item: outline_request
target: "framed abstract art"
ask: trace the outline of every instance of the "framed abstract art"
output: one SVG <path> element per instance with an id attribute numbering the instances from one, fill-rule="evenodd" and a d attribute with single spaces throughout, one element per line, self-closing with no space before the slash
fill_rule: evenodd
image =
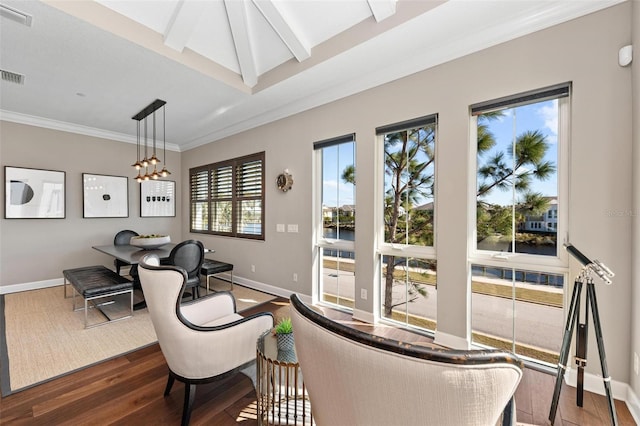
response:
<path id="1" fill-rule="evenodd" d="M 82 173 L 83 185 L 83 218 L 120 218 L 129 216 L 128 207 L 128 177 L 114 176 Z"/>
<path id="2" fill-rule="evenodd" d="M 140 213 L 141 217 L 175 217 L 175 202 L 176 188 L 175 181 L 158 180 L 142 181 L 140 185 L 141 196 L 140 201 Z"/>
<path id="3" fill-rule="evenodd" d="M 61 219 L 65 218 L 65 206 L 66 202 L 65 183 L 66 173 L 61 171 L 5 166 L 4 170 L 5 184 L 5 219 L 37 219 L 44 218 Z"/>

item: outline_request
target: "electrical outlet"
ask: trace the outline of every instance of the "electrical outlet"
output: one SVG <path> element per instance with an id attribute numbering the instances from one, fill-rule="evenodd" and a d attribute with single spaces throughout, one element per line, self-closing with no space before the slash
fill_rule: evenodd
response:
<path id="1" fill-rule="evenodd" d="M 251 272 L 255 272 L 255 265 L 252 264 L 251 267 Z"/>
<path id="2" fill-rule="evenodd" d="M 361 299 L 366 300 L 367 300 L 367 289 L 361 289 L 361 296 L 360 294 Z"/>
<path id="3" fill-rule="evenodd" d="M 639 365 L 640 361 L 639 360 L 639 356 L 637 352 L 634 352 L 634 371 L 637 376 L 639 373 Z"/>
<path id="4" fill-rule="evenodd" d="M 298 275 L 297 273 L 293 273 L 293 281 L 296 282 L 298 281 Z"/>

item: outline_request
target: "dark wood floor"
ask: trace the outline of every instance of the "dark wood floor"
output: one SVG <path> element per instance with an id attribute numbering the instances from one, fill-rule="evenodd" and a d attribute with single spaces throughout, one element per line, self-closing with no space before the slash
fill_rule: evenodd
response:
<path id="1" fill-rule="evenodd" d="M 167 375 L 167 367 L 158 345 L 148 347 L 9 396 L 0 400 L 0 424 L 49 425 L 105 425 L 180 424 L 184 386 L 176 381 L 170 397 L 163 398 L 163 393 Z M 239 424 L 249 426 L 257 424 L 255 392 L 249 379 L 242 375 L 236 375 L 223 381 L 198 387 L 191 423 L 223 426 Z M 555 377 L 527 368 L 516 395 L 517 419 L 519 423 L 542 425 L 548 424 L 548 415 Z M 603 396 L 585 392 L 584 409 L 575 405 L 575 389 L 564 386 L 555 425 L 610 425 L 606 401 Z M 387 337 L 417 343 L 431 343 L 428 337 L 384 325 L 373 326 L 353 321 L 349 315 L 336 311 L 326 311 L 330 317 L 367 331 Z M 616 400 L 616 407 L 620 425 L 636 425 L 624 403 Z M 269 310 L 277 316 L 282 316 L 287 304 L 285 299 L 278 299 L 253 311 Z"/>

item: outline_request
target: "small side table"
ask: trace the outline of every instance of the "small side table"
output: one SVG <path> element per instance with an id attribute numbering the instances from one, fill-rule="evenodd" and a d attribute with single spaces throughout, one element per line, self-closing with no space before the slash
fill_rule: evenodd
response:
<path id="1" fill-rule="evenodd" d="M 278 350 L 275 335 L 274 337 L 269 330 L 257 339 L 257 401 L 258 425 L 314 425 L 310 401 L 303 380 L 297 359 L 295 349 L 287 351 Z"/>

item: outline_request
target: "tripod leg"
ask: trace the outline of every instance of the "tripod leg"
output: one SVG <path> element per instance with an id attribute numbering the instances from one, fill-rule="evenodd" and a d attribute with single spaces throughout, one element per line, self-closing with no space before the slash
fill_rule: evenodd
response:
<path id="1" fill-rule="evenodd" d="M 577 372 L 576 403 L 578 407 L 583 407 L 584 379 L 584 369 L 586 365 L 587 349 L 587 322 L 583 323 L 585 324 L 579 323 L 576 332 L 576 356 Z"/>
<path id="2" fill-rule="evenodd" d="M 564 332 L 559 358 L 557 374 L 553 397 L 549 417 L 552 426 L 555 420 L 562 383 L 566 370 L 570 344 L 575 325 L 579 312 L 579 303 L 582 287 L 582 281 L 576 280 L 573 291 Z"/>
<path id="3" fill-rule="evenodd" d="M 578 322 L 578 327 L 576 331 L 576 354 L 575 361 L 577 368 L 576 405 L 583 408 L 584 380 L 584 370 L 586 366 L 587 356 L 588 327 L 589 319 L 589 303 L 587 299 L 585 308 L 585 316 L 584 323 Z M 589 295 L 587 291 L 587 298 Z M 578 312 L 578 319 L 580 315 Z"/>
<path id="4" fill-rule="evenodd" d="M 608 399 L 608 406 L 611 419 L 613 425 L 617 426 L 618 424 L 617 416 L 611 389 L 611 378 L 609 375 L 606 360 L 603 338 L 599 316 L 595 290 L 593 282 L 587 282 L 587 298 L 590 304 L 593 316 L 594 328 L 599 353 L 603 379 L 606 395 Z"/>

